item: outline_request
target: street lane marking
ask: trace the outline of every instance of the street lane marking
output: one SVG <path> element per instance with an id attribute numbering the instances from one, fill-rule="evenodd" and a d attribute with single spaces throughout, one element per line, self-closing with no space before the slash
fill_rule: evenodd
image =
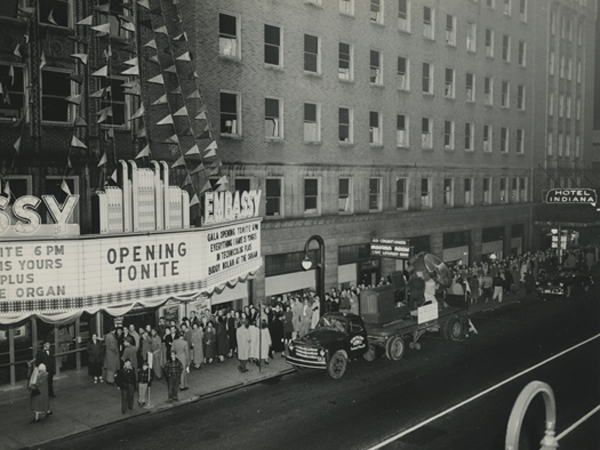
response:
<path id="1" fill-rule="evenodd" d="M 600 411 L 600 405 L 596 407 L 591 411 L 576 422 L 557 436 L 555 438 L 557 442 L 568 434 L 588 419 L 597 412 Z"/>
<path id="2" fill-rule="evenodd" d="M 433 416 L 420 423 L 413 426 L 395 435 L 368 449 L 369 450 L 377 450 L 389 444 L 450 413 L 497 389 L 530 372 L 568 353 L 599 338 L 600 338 L 600 333 L 577 344 L 539 363 L 512 376 L 505 380 L 457 404 L 452 407 Z"/>

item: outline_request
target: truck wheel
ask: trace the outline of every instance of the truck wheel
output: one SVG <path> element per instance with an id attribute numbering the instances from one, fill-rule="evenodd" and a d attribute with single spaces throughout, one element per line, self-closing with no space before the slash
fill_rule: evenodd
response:
<path id="1" fill-rule="evenodd" d="M 386 356 L 389 360 L 397 361 L 401 359 L 405 351 L 405 343 L 401 336 L 396 336 L 390 339 L 389 339 L 386 345 Z"/>
<path id="2" fill-rule="evenodd" d="M 464 331 L 464 327 L 462 321 L 458 317 L 454 316 L 446 323 L 444 328 L 445 332 L 445 339 L 452 341 L 458 341 L 462 340 Z"/>
<path id="3" fill-rule="evenodd" d="M 370 362 L 374 361 L 377 357 L 376 348 L 374 345 L 369 345 L 367 352 L 363 354 L 363 358 L 367 361 Z"/>
<path id="4" fill-rule="evenodd" d="M 571 294 L 571 286 L 568 286 L 565 291 L 565 294 L 564 294 L 566 298 L 570 298 Z"/>
<path id="5" fill-rule="evenodd" d="M 347 366 L 347 361 L 343 351 L 339 350 L 334 353 L 329 362 L 327 368 L 328 373 L 332 378 L 337 379 L 341 378 L 345 373 Z"/>

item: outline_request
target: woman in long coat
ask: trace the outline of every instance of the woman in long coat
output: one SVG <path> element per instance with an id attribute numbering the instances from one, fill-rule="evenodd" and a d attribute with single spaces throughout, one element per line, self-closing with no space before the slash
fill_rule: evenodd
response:
<path id="1" fill-rule="evenodd" d="M 216 345 L 215 341 L 216 337 L 215 332 L 212 321 L 209 321 L 206 326 L 203 337 L 203 346 L 204 356 L 205 360 L 208 360 L 208 363 L 212 363 L 216 353 Z"/>
<path id="2" fill-rule="evenodd" d="M 163 347 L 162 340 L 156 329 L 151 329 L 151 351 L 153 355 L 152 362 L 152 368 L 157 379 L 162 379 L 163 353 Z"/>
<path id="3" fill-rule="evenodd" d="M 194 363 L 194 368 L 199 369 L 204 359 L 203 344 L 203 332 L 200 326 L 200 321 L 196 321 L 192 323 L 191 343 L 192 351 L 192 359 Z"/>
<path id="4" fill-rule="evenodd" d="M 223 362 L 228 354 L 230 349 L 229 344 L 229 340 L 226 327 L 226 319 L 222 316 L 217 317 L 216 332 L 216 346 L 218 358 L 220 362 Z"/>
<path id="5" fill-rule="evenodd" d="M 260 340 L 260 349 L 259 358 L 263 360 L 265 364 L 269 364 L 268 360 L 272 342 L 271 335 L 267 324 L 265 320 L 261 321 Z"/>
<path id="6" fill-rule="evenodd" d="M 272 356 L 272 353 L 279 352 L 283 354 L 285 348 L 284 345 L 284 325 L 281 320 L 283 315 L 277 312 L 268 326 L 272 343 L 272 352 L 269 356 Z"/>
<path id="7" fill-rule="evenodd" d="M 49 403 L 48 378 L 48 373 L 45 364 L 41 363 L 38 367 L 33 370 L 29 383 L 29 388 L 31 392 L 31 409 L 34 414 L 34 420 L 30 423 L 37 423 L 43 415 L 48 416 L 52 414 Z M 33 396 L 33 393 L 39 391 L 39 394 Z"/>
<path id="8" fill-rule="evenodd" d="M 91 339 L 88 343 L 86 349 L 88 356 L 88 374 L 94 378 L 94 383 L 103 382 L 102 375 L 102 368 L 104 360 L 104 343 L 98 339 L 97 333 L 93 333 Z"/>
<path id="9" fill-rule="evenodd" d="M 106 371 L 106 382 L 113 385 L 115 381 L 114 376 L 115 372 L 120 369 L 120 360 L 119 343 L 117 337 L 114 332 L 110 332 L 106 334 L 104 340 L 106 353 L 105 351 L 104 367 Z"/>
<path id="10" fill-rule="evenodd" d="M 291 340 L 293 335 L 294 330 L 293 317 L 293 313 L 290 305 L 286 305 L 285 310 L 282 317 L 283 321 L 284 343 L 288 344 Z"/>

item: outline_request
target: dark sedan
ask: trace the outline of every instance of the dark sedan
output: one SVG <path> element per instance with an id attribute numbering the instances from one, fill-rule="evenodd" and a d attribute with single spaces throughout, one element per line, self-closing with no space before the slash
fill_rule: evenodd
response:
<path id="1" fill-rule="evenodd" d="M 589 290 L 590 286 L 594 284 L 593 278 L 588 274 L 574 268 L 557 268 L 547 272 L 541 273 L 537 282 L 537 293 L 543 296 L 550 295 L 562 296 L 569 298 L 574 290 L 581 289 L 586 292 Z"/>

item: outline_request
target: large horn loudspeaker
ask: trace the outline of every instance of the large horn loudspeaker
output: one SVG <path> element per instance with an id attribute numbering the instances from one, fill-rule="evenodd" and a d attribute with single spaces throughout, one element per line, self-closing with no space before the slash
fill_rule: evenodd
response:
<path id="1" fill-rule="evenodd" d="M 417 271 L 428 272 L 430 276 L 438 282 L 441 286 L 446 287 L 450 285 L 452 281 L 452 277 L 448 268 L 440 258 L 433 254 L 432 253 L 419 253 L 413 263 L 414 270 Z"/>

